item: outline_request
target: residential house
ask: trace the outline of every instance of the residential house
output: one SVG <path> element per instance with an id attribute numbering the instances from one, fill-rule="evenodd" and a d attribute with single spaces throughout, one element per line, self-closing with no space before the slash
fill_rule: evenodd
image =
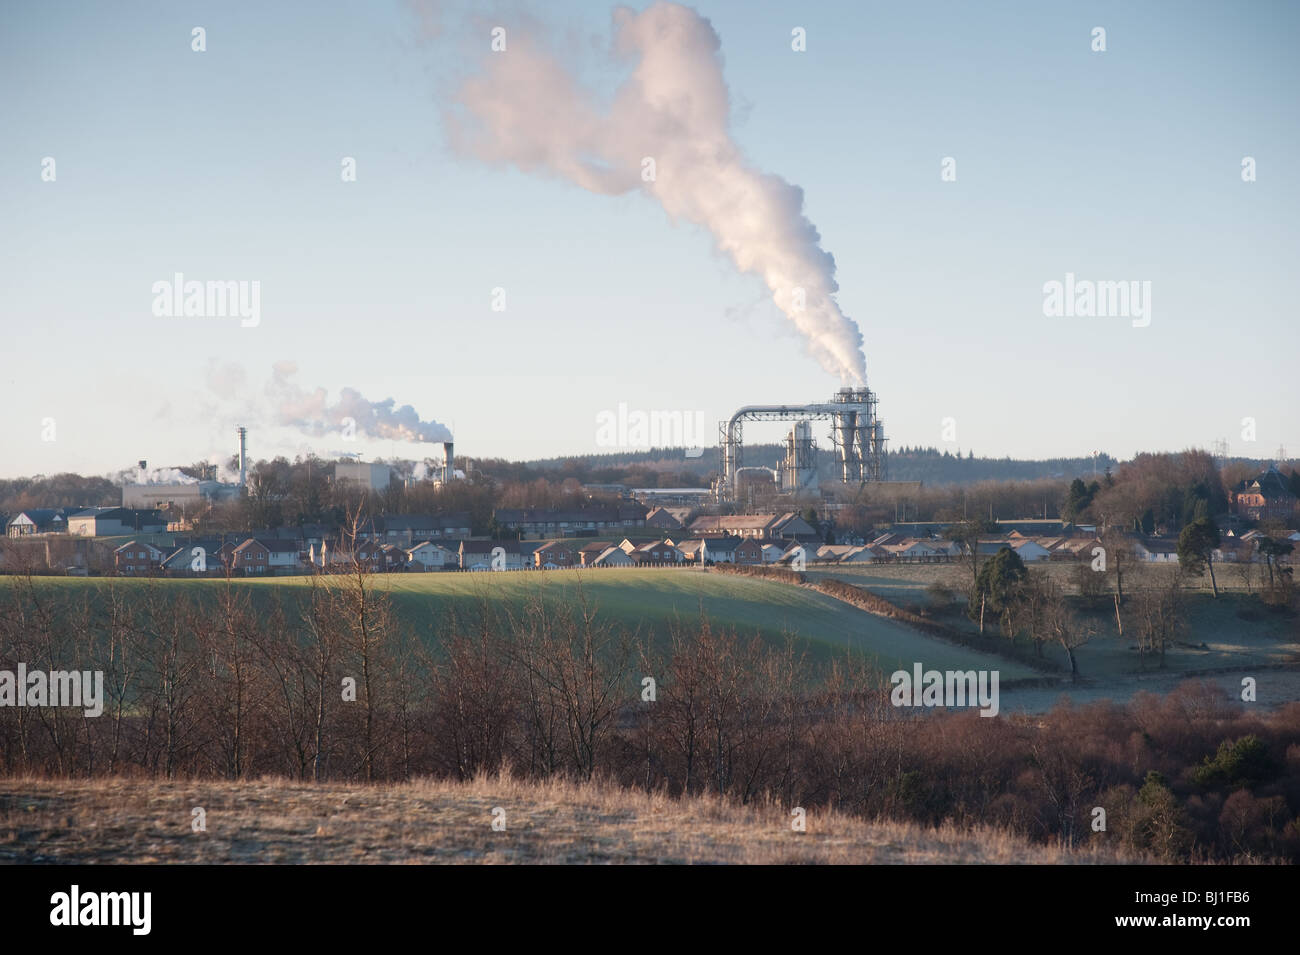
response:
<path id="1" fill-rule="evenodd" d="M 1215 562 L 1224 563 L 1241 563 L 1252 562 L 1257 559 L 1257 545 L 1254 539 L 1250 539 L 1225 535 L 1221 539 L 1219 546 L 1212 552 L 1212 558 Z"/>
<path id="2" fill-rule="evenodd" d="M 232 567 L 234 562 L 234 551 L 241 541 L 234 539 L 228 539 L 223 541 L 216 554 L 218 564 L 223 567 Z M 211 554 L 208 559 L 211 563 Z"/>
<path id="3" fill-rule="evenodd" d="M 71 509 L 56 508 L 54 509 L 28 509 L 17 514 L 6 523 L 6 532 L 8 537 L 15 538 L 40 534 L 65 533 L 67 529 L 67 516 Z M 80 507 L 71 512 L 85 510 Z"/>
<path id="4" fill-rule="evenodd" d="M 253 538 L 249 538 L 236 545 L 232 552 L 232 571 L 250 576 L 262 576 L 268 574 L 269 558 L 269 549 L 259 541 Z"/>
<path id="5" fill-rule="evenodd" d="M 459 565 L 462 570 L 470 571 L 495 570 L 522 570 L 532 559 L 533 549 L 529 548 L 526 555 L 518 540 L 504 540 L 465 540 L 460 543 L 459 554 Z"/>
<path id="6" fill-rule="evenodd" d="M 891 559 L 892 555 L 882 548 L 877 548 L 871 545 L 864 545 L 852 549 L 840 557 L 839 562 L 844 564 L 881 562 Z"/>
<path id="7" fill-rule="evenodd" d="M 927 542 L 931 547 L 935 549 L 936 556 L 948 558 L 955 558 L 959 557 L 964 553 L 961 545 L 954 541 L 937 538 L 931 538 Z"/>
<path id="8" fill-rule="evenodd" d="M 1010 542 L 1010 546 L 1024 563 L 1035 562 L 1048 559 L 1051 553 L 1048 548 L 1031 538 L 1024 538 L 1017 541 Z"/>
<path id="9" fill-rule="evenodd" d="M 633 559 L 619 547 L 614 545 L 609 545 L 602 551 L 584 563 L 584 566 L 601 567 L 625 567 L 634 565 Z"/>
<path id="10" fill-rule="evenodd" d="M 680 563 L 682 559 L 682 554 L 677 548 L 665 541 L 652 541 L 641 544 L 626 555 L 636 564 L 640 566 L 655 566 L 674 565 Z"/>
<path id="11" fill-rule="evenodd" d="M 833 563 L 841 561 L 846 555 L 856 549 L 853 545 L 841 544 L 836 545 L 824 544 L 813 548 L 809 548 L 810 559 L 821 563 Z"/>
<path id="12" fill-rule="evenodd" d="M 597 559 L 611 547 L 618 547 L 611 541 L 594 541 L 581 547 L 578 551 L 579 562 L 581 566 L 592 566 Z"/>
<path id="13" fill-rule="evenodd" d="M 459 540 L 470 535 L 470 519 L 467 513 L 455 513 L 443 515 L 419 515 L 403 514 L 378 516 L 368 523 L 367 534 L 384 543 L 396 544 L 409 548 L 422 541 Z"/>
<path id="14" fill-rule="evenodd" d="M 499 508 L 493 513 L 498 527 L 525 535 L 555 537 L 578 536 L 615 528 L 644 527 L 648 508 L 636 502 L 621 502 L 613 505 L 598 505 L 581 508 L 559 509 L 535 508 Z"/>
<path id="15" fill-rule="evenodd" d="M 1253 478 L 1242 481 L 1232 491 L 1232 504 L 1234 512 L 1240 516 L 1255 521 L 1273 519 L 1288 520 L 1293 517 L 1300 506 L 1300 501 L 1292 489 L 1288 478 L 1279 471 L 1275 464 L 1267 470 Z"/>
<path id="16" fill-rule="evenodd" d="M 817 543 L 824 539 L 824 535 L 820 529 L 807 522 L 798 514 L 794 512 L 788 512 L 779 516 L 773 527 L 769 536 L 774 539 L 789 540 L 798 540 L 808 543 Z"/>
<path id="17" fill-rule="evenodd" d="M 303 560 L 303 542 L 297 540 L 281 538 L 267 538 L 259 536 L 255 539 L 267 550 L 267 565 L 269 573 L 294 573 L 302 570 Z"/>
<path id="18" fill-rule="evenodd" d="M 164 555 L 160 548 L 144 542 L 132 540 L 114 550 L 113 555 L 115 572 L 120 575 L 146 575 L 159 571 Z"/>
<path id="19" fill-rule="evenodd" d="M 666 542 L 673 544 L 683 556 L 683 561 L 690 564 L 702 563 L 702 551 L 704 544 L 704 540 L 699 538 L 677 541 L 670 538 Z"/>
<path id="20" fill-rule="evenodd" d="M 1074 538 L 1062 539 L 1059 544 L 1050 548 L 1052 559 L 1061 559 L 1092 560 L 1095 555 L 1092 552 L 1094 548 L 1101 546 L 1101 542 L 1095 538 L 1082 536 Z"/>
<path id="21" fill-rule="evenodd" d="M 579 552 L 571 546 L 561 541 L 550 541 L 536 548 L 533 554 L 534 566 L 541 569 L 560 569 L 569 568 L 582 565 Z"/>
<path id="22" fill-rule="evenodd" d="M 1008 536 L 1015 535 L 1034 537 L 1059 536 L 1067 536 L 1071 525 L 1059 519 L 998 519 L 996 523 L 999 534 Z"/>
<path id="23" fill-rule="evenodd" d="M 763 539 L 798 539 L 812 541 L 820 539 L 818 532 L 793 511 L 780 514 L 771 513 L 747 515 L 701 515 L 690 523 L 689 532 L 692 537 L 749 537 Z"/>
<path id="24" fill-rule="evenodd" d="M 645 544 L 659 541 L 659 538 L 641 537 L 631 538 L 633 537 L 625 537 L 620 542 L 618 546 L 626 552 L 630 554 L 635 549 Z"/>
<path id="25" fill-rule="evenodd" d="M 324 570 L 338 572 L 354 568 L 359 563 L 367 571 L 374 572 L 385 570 L 388 560 L 383 549 L 385 545 L 376 540 L 359 536 L 355 542 L 346 538 L 328 538 L 308 546 L 307 559 L 310 564 Z"/>
<path id="26" fill-rule="evenodd" d="M 1142 536 L 1134 539 L 1132 547 L 1135 558 L 1141 561 L 1160 563 L 1172 563 L 1177 562 L 1177 541 L 1171 538 L 1162 538 Z"/>
<path id="27" fill-rule="evenodd" d="M 211 539 L 194 539 L 187 541 L 175 540 L 175 549 L 161 561 L 161 569 L 172 575 L 187 576 L 195 576 L 216 571 L 222 568 L 219 553 L 223 542 L 212 537 Z"/>
<path id="28" fill-rule="evenodd" d="M 377 565 L 378 569 L 385 573 L 400 572 L 406 570 L 408 558 L 406 549 L 395 544 L 385 543 L 380 546 L 379 560 Z"/>
<path id="29" fill-rule="evenodd" d="M 726 537 L 706 537 L 702 540 L 699 552 L 699 561 L 704 564 L 715 563 L 734 563 L 736 550 L 743 538 L 736 536 Z"/>
<path id="30" fill-rule="evenodd" d="M 768 564 L 778 563 L 789 547 L 789 542 L 768 541 L 762 543 L 763 557 L 763 563 Z"/>
<path id="31" fill-rule="evenodd" d="M 894 544 L 879 545 L 896 559 L 915 562 L 933 560 L 941 555 L 941 550 L 928 541 L 920 540 L 913 538 L 905 538 L 901 541 Z"/>
<path id="32" fill-rule="evenodd" d="M 656 506 L 646 515 L 645 526 L 665 530 L 676 531 L 685 528 L 690 518 L 691 509 L 687 507 L 670 507 Z"/>
<path id="33" fill-rule="evenodd" d="M 449 568 L 458 567 L 459 563 L 458 553 L 441 544 L 430 541 L 424 541 L 407 550 L 408 568 L 413 571 L 439 571 Z"/>
<path id="34" fill-rule="evenodd" d="M 776 563 L 788 566 L 804 566 L 816 560 L 816 552 L 808 545 L 800 541 L 789 541 Z"/>

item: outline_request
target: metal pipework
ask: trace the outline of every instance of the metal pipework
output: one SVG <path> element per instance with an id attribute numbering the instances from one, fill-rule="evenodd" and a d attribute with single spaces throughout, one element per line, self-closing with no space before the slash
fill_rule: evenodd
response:
<path id="1" fill-rule="evenodd" d="M 842 388 L 829 402 L 801 405 L 750 405 L 741 408 L 721 426 L 722 470 L 718 489 L 719 497 L 728 498 L 734 494 L 737 469 L 742 465 L 744 420 L 830 420 L 842 480 L 847 483 L 881 479 L 884 429 L 876 417 L 877 397 L 867 388 Z"/>

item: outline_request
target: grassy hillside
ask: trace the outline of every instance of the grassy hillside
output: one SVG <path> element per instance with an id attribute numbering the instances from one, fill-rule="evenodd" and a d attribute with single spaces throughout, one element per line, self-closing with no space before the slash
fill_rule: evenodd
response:
<path id="1" fill-rule="evenodd" d="M 379 575 L 377 584 L 391 594 L 401 620 L 426 640 L 434 641 L 451 613 L 474 616 L 483 605 L 521 607 L 531 597 L 584 598 L 600 617 L 662 642 L 675 621 L 689 626 L 703 611 L 714 625 L 776 644 L 792 635 L 816 663 L 848 650 L 863 653 L 887 673 L 919 662 L 934 669 L 999 669 L 1010 707 L 1043 711 L 1066 691 L 1076 699 L 1126 699 L 1143 689 L 1166 693 L 1189 675 L 1211 675 L 1230 691 L 1247 675 L 1259 681 L 1261 704 L 1273 707 L 1300 695 L 1300 627 L 1295 617 L 1260 610 L 1257 598 L 1233 591 L 1214 599 L 1208 591 L 1186 594 L 1190 632 L 1160 660 L 1138 655 L 1131 634 L 1118 635 L 1111 606 L 1103 600 L 1091 608 L 1077 600 L 1075 610 L 1096 635 L 1077 652 L 1082 683 L 1057 687 L 1036 686 L 1044 673 L 999 651 L 1001 637 L 994 637 L 986 650 L 958 645 L 864 611 L 808 588 L 770 580 L 683 569 L 617 569 L 593 571 Z M 937 620 L 974 638 L 976 627 L 965 615 L 960 591 L 970 571 L 955 564 L 913 564 L 882 567 L 814 569 L 808 575 L 811 580 L 832 576 L 867 589 L 897 604 L 923 608 Z M 38 586 L 70 598 L 112 585 L 135 592 L 154 586 L 164 593 L 213 594 L 226 583 L 221 580 L 40 578 Z M 263 607 L 275 599 L 303 600 L 310 590 L 308 577 L 235 581 Z M 1045 662 L 1063 676 L 1067 671 L 1064 652 L 1051 643 L 1044 648 Z M 947 604 L 930 586 L 937 582 L 951 589 Z M 1048 571 L 1065 576 L 1071 568 L 1051 566 Z"/>
<path id="2" fill-rule="evenodd" d="M 1067 852 L 994 829 L 925 828 L 901 823 L 869 822 L 831 812 L 808 812 L 805 832 L 793 832 L 789 806 L 736 804 L 710 797 L 678 799 L 600 784 L 535 783 L 506 778 L 485 778 L 463 783 L 427 780 L 395 785 L 306 785 L 277 780 L 214 782 L 0 780 L 0 863 L 261 863 L 568 864 L 869 863 L 1117 863 L 1139 861 L 1094 848 Z M 206 832 L 192 831 L 195 806 L 205 810 Z M 505 810 L 505 831 L 492 831 L 493 809 Z"/>
<path id="3" fill-rule="evenodd" d="M 734 628 L 740 635 L 756 635 L 776 644 L 790 634 L 803 644 L 812 659 L 820 661 L 849 649 L 867 655 L 888 672 L 921 660 L 927 667 L 943 669 L 1000 669 L 1003 681 L 1040 677 L 1031 668 L 921 634 L 900 624 L 874 616 L 812 590 L 766 580 L 725 576 L 684 569 L 618 569 L 597 571 L 401 574 L 375 577 L 379 587 L 391 593 L 399 615 L 415 631 L 432 639 L 450 611 L 472 615 L 483 602 L 521 606 L 534 594 L 556 599 L 583 597 L 603 618 L 664 640 L 675 620 L 689 625 L 704 612 L 715 627 Z M 308 593 L 309 579 L 288 577 L 235 582 L 234 587 L 247 588 L 257 601 L 268 601 L 278 594 L 301 599 Z M 164 592 L 210 593 L 226 584 L 221 580 L 164 579 L 152 581 L 118 577 L 112 584 L 130 590 L 156 587 Z M 39 585 L 69 597 L 111 585 L 104 579 L 42 578 Z"/>

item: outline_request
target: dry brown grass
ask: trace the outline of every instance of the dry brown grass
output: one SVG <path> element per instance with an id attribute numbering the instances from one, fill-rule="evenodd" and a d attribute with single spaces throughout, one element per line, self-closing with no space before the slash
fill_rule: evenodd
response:
<path id="1" fill-rule="evenodd" d="M 276 779 L 236 782 L 166 782 L 119 779 L 92 781 L 9 779 L 0 781 L 0 863 L 546 863 L 550 864 L 655 863 L 723 864 L 728 863 L 1108 863 L 1141 861 L 1106 852 L 1037 846 L 1006 832 L 990 829 L 925 828 L 889 822 L 869 822 L 832 812 L 808 812 L 806 833 L 791 831 L 789 810 L 775 805 L 739 806 L 711 797 L 676 799 L 597 783 L 529 782 L 504 776 L 463 783 L 427 779 L 399 785 L 307 785 Z M 207 832 L 191 830 L 192 808 L 205 808 Z M 496 833 L 491 827 L 493 807 L 505 808 L 507 829 Z"/>

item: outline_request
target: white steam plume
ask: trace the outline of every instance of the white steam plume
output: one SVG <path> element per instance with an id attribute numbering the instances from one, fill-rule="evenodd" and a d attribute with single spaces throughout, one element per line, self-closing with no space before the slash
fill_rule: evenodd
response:
<path id="1" fill-rule="evenodd" d="M 342 388 L 338 401 L 330 403 L 325 389 L 304 390 L 292 379 L 298 369 L 294 362 L 282 361 L 274 364 L 272 379 L 267 389 L 274 411 L 275 423 L 317 436 L 338 432 L 345 427 L 346 419 L 354 421 L 356 435 L 383 439 L 419 442 L 444 442 L 453 439 L 449 429 L 436 421 L 423 421 L 411 405 L 396 407 L 393 398 L 372 402 L 352 388 Z"/>
<path id="2" fill-rule="evenodd" d="M 158 485 L 195 484 L 199 483 L 198 479 L 187 474 L 179 469 L 170 467 L 165 468 L 143 469 L 137 467 L 128 469 L 119 473 L 120 483 L 127 483 L 128 480 L 138 485 Z"/>
<path id="3" fill-rule="evenodd" d="M 861 332 L 836 304 L 835 259 L 820 247 L 818 231 L 802 212 L 803 190 L 777 176 L 761 172 L 748 163 L 728 131 L 729 94 L 723 77 L 719 38 L 709 21 L 685 6 L 658 1 L 640 14 L 621 6 L 614 11 L 614 51 L 636 64 L 605 109 L 557 55 L 539 47 L 533 38 L 512 30 L 506 51 L 489 54 L 482 74 L 464 82 L 445 118 L 454 147 L 481 160 L 513 164 L 524 171 L 554 174 L 599 194 L 622 194 L 640 187 L 658 200 L 672 219 L 683 219 L 707 228 L 741 271 L 761 275 L 778 307 L 807 339 L 810 354 L 845 383 L 860 383 L 866 378 Z M 643 159 L 655 161 L 655 180 L 643 180 Z M 804 290 L 801 304 L 794 289 Z"/>

